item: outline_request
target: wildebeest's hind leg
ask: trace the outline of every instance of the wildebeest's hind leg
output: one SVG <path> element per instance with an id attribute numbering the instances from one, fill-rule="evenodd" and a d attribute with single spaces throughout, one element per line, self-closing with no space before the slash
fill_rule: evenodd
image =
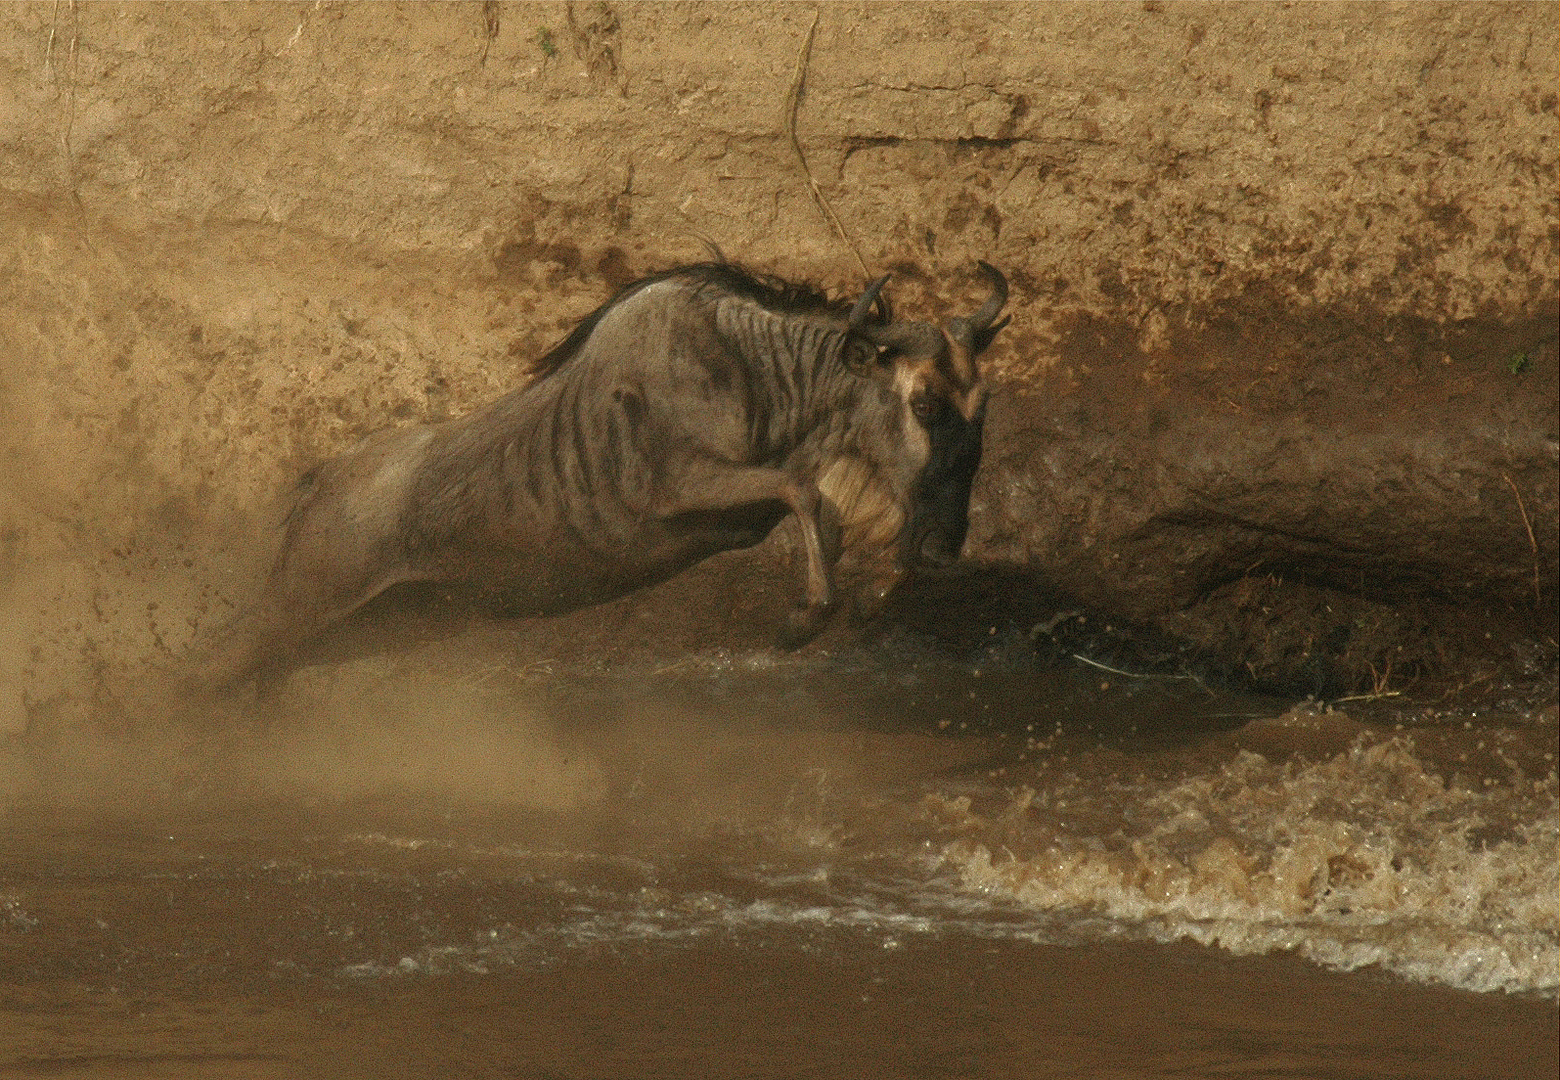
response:
<path id="1" fill-rule="evenodd" d="M 420 577 L 405 568 L 365 575 L 357 565 L 323 566 L 317 563 L 303 567 L 296 565 L 297 552 L 287 550 L 269 579 L 258 603 L 217 635 L 190 668 L 195 686 L 218 692 L 235 689 L 252 680 L 261 693 L 278 682 L 297 666 L 304 649 L 324 632 L 392 585 Z"/>
<path id="2" fill-rule="evenodd" d="M 296 662 L 300 646 L 324 628 L 319 620 L 290 618 L 273 596 L 266 596 L 253 608 L 242 613 L 185 661 L 186 687 L 194 692 L 219 693 L 236 690 L 252 680 L 261 695 L 278 682 Z"/>
<path id="3" fill-rule="evenodd" d="M 800 524 L 807 565 L 805 606 L 791 611 L 780 643 L 787 648 L 796 648 L 815 637 L 825 624 L 834 604 L 833 568 L 839 557 L 831 533 L 827 538 L 818 521 L 822 497 L 815 483 L 774 468 L 729 466 L 707 461 L 688 469 L 657 509 L 666 517 L 702 511 L 716 511 L 777 501 L 787 504 Z"/>
<path id="4" fill-rule="evenodd" d="M 292 552 L 288 550 L 267 583 L 258 603 L 213 637 L 206 647 L 190 657 L 187 667 L 191 689 L 218 692 L 233 690 L 252 680 L 261 693 L 281 680 L 296 666 L 305 647 L 325 631 L 391 585 L 412 575 L 366 577 L 350 573 L 343 576 L 349 579 L 323 582 L 285 563 Z"/>
<path id="5" fill-rule="evenodd" d="M 407 556 L 399 524 L 409 476 L 403 444 L 411 440 L 400 434 L 375 440 L 356 451 L 328 463 L 305 480 L 288 522 L 281 549 L 256 606 L 237 619 L 193 659 L 193 682 L 213 691 L 231 690 L 254 678 L 262 687 L 286 674 L 296 663 L 301 648 L 391 585 L 426 577 Z"/>

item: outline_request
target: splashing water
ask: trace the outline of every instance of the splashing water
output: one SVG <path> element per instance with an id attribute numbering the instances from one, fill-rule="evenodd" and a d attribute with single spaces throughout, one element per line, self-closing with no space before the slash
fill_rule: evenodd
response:
<path id="1" fill-rule="evenodd" d="M 1157 940 L 1188 939 L 1246 955 L 1289 949 L 1321 965 L 1348 971 L 1373 964 L 1412 979 L 1476 990 L 1556 992 L 1560 963 L 1560 820 L 1556 808 L 1556 773 L 1532 780 L 1519 766 L 1502 783 L 1448 782 L 1418 753 L 1411 734 L 1374 741 L 1361 736 L 1347 749 L 1314 762 L 1299 758 L 1276 762 L 1249 750 L 1191 775 L 1133 779 L 1077 768 L 1038 788 L 1025 788 L 988 814 L 974 813 L 969 796 L 927 796 L 927 815 L 959 835 L 941 848 L 941 858 L 967 886 L 1064 919 L 1096 922 L 1103 933 L 1144 935 Z"/>

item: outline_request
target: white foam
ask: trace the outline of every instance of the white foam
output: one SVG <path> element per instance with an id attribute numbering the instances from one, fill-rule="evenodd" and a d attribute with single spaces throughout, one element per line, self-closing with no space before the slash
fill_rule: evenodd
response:
<path id="1" fill-rule="evenodd" d="M 1157 940 L 1188 939 L 1247 955 L 1288 949 L 1328 967 L 1348 971 L 1374 964 L 1409 978 L 1470 989 L 1555 993 L 1560 984 L 1560 822 L 1555 775 L 1482 790 L 1447 784 L 1416 756 L 1411 741 L 1401 738 L 1355 747 L 1322 762 L 1276 765 L 1248 751 L 1214 771 L 1170 781 L 1089 786 L 1073 782 L 1056 791 L 1022 791 L 997 815 L 972 814 L 967 800 L 930 798 L 928 816 L 961 836 L 943 845 L 942 858 L 968 886 L 1059 917 L 1100 917 Z M 1067 828 L 1068 817 L 1090 809 L 1121 821 L 1114 835 Z"/>

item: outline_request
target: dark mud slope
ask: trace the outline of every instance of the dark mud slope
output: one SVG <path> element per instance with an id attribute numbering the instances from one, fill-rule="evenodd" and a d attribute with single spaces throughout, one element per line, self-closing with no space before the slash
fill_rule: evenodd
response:
<path id="1" fill-rule="evenodd" d="M 997 397 L 974 519 L 977 556 L 1034 572 L 1058 596 L 1152 628 L 1271 688 L 1324 696 L 1472 680 L 1499 670 L 1512 679 L 1554 675 L 1557 556 L 1557 354 L 1555 313 L 1516 324 L 1423 322 L 1326 311 L 1303 318 L 1270 308 L 1204 316 L 1159 351 L 1140 350 L 1129 333 L 1089 320 L 1073 326 L 1051 376 Z"/>

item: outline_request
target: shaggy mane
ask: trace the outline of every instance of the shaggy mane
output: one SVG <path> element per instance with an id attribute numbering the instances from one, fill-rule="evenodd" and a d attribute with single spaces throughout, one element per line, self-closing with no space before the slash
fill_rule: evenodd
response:
<path id="1" fill-rule="evenodd" d="M 853 300 L 832 298 L 814 286 L 790 282 L 775 276 L 749 270 L 737 264 L 722 262 L 705 262 L 682 266 L 640 279 L 626 286 L 584 319 L 560 342 L 528 368 L 538 380 L 555 372 L 576 355 L 607 312 L 632 295 L 649 286 L 672 279 L 687 280 L 698 291 L 712 289 L 750 300 L 769 311 L 790 315 L 832 315 L 845 318 L 853 306 Z"/>

